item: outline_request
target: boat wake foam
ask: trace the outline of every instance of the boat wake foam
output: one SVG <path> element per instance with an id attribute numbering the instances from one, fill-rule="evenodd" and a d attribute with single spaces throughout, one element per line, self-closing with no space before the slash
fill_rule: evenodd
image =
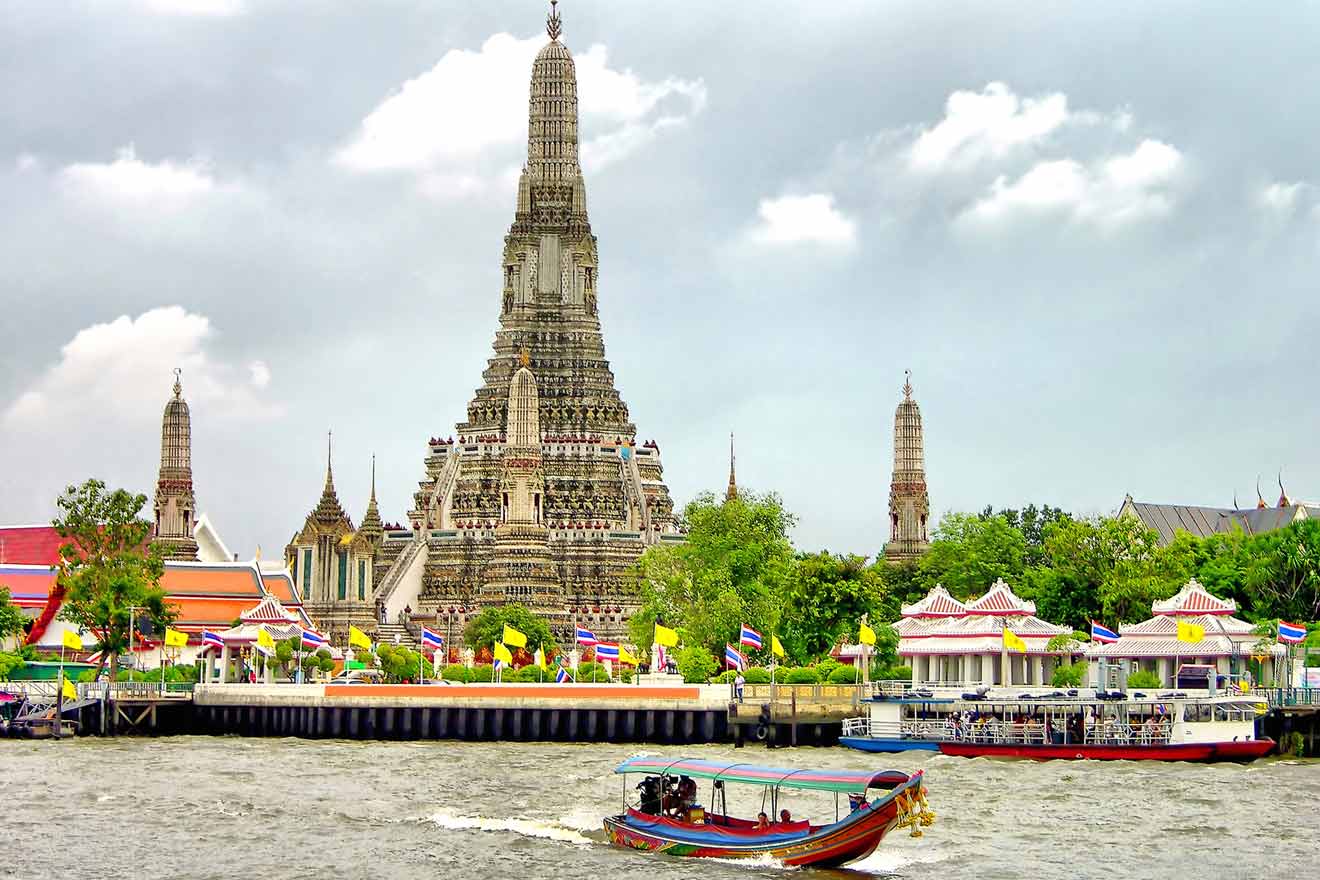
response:
<path id="1" fill-rule="evenodd" d="M 550 840 L 577 845 L 591 845 L 596 842 L 576 829 L 551 821 L 531 819 L 516 819 L 458 815 L 443 810 L 429 815 L 426 819 L 439 827 L 451 830 L 470 830 L 492 832 L 512 833 L 527 837 Z"/>

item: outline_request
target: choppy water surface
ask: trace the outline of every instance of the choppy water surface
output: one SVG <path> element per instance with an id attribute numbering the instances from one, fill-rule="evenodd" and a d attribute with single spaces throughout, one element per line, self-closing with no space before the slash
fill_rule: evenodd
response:
<path id="1" fill-rule="evenodd" d="M 166 739 L 86 739 L 63 743 L 0 741 L 1 877 L 74 876 L 89 878 L 403 878 L 496 877 L 513 880 L 568 877 L 613 880 L 620 878 L 874 877 L 933 878 L 1256 878 L 1267 874 L 1309 876 L 1320 856 L 1320 764 L 1262 761 L 1250 766 L 1003 762 L 930 756 L 869 756 L 842 749 L 779 750 L 687 747 L 682 755 L 804 766 L 926 768 L 937 824 L 918 840 L 897 832 L 869 859 L 843 871 L 790 871 L 774 865 L 677 859 L 614 849 L 601 841 L 599 817 L 617 810 L 623 787 L 610 768 L 642 747 L 623 745 L 455 743 L 375 743 L 179 736 Z M 814 795 L 789 800 L 799 818 L 833 818 L 833 798 Z M 760 796 L 733 786 L 729 803 L 735 812 L 756 812 Z"/>

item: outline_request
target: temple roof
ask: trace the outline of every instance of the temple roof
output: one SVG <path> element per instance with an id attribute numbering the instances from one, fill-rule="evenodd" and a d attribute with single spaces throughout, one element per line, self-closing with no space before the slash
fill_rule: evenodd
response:
<path id="1" fill-rule="evenodd" d="M 0 527 L 0 564 L 8 563 L 28 565 L 40 565 L 51 566 L 59 563 L 59 549 L 63 541 L 54 527 L 47 525 Z"/>
<path id="2" fill-rule="evenodd" d="M 1205 537 L 1232 532 L 1236 528 L 1249 535 L 1263 533 L 1287 526 L 1296 520 L 1320 516 L 1320 507 L 1306 504 L 1290 504 L 1277 507 L 1261 506 L 1243 509 L 1137 502 L 1128 495 L 1120 509 L 1120 514 L 1126 511 L 1140 519 L 1143 524 L 1159 533 L 1161 545 L 1172 543 L 1178 531 L 1184 531 L 1196 537 Z"/>
<path id="3" fill-rule="evenodd" d="M 1193 577 L 1177 594 L 1166 600 L 1152 602 L 1152 612 L 1157 615 L 1189 615 L 1202 614 L 1231 615 L 1237 611 L 1236 603 L 1230 599 L 1221 599 L 1211 594 Z"/>
<path id="4" fill-rule="evenodd" d="M 967 614 L 976 614 L 997 616 L 1020 615 L 1035 615 L 1036 609 L 1034 602 L 1023 600 L 1014 594 L 1001 577 L 996 581 L 987 593 L 967 606 Z"/>
<path id="5" fill-rule="evenodd" d="M 241 614 L 239 619 L 246 624 L 261 624 L 265 623 L 282 624 L 299 621 L 299 616 L 285 609 L 281 603 L 275 597 L 266 597 L 259 603 Z"/>
<path id="6" fill-rule="evenodd" d="M 904 618 L 960 616 L 967 612 L 967 606 L 958 600 L 952 597 L 942 585 L 937 584 L 924 598 L 912 605 L 902 606 L 901 613 Z"/>

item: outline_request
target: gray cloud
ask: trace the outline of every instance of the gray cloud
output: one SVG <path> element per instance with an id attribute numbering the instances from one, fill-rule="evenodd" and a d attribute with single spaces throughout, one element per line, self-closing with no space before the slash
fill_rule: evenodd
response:
<path id="1" fill-rule="evenodd" d="M 1281 465 L 1293 496 L 1320 497 L 1308 364 L 1318 320 L 1313 270 L 1320 245 L 1314 115 L 1297 111 L 1320 69 L 1309 38 L 1320 22 L 1308 11 L 1268 19 L 1233 5 L 1043 9 L 1037 5 L 719 4 L 583 3 L 565 7 L 566 41 L 580 58 L 600 44 L 610 70 L 646 86 L 680 83 L 631 128 L 623 111 L 583 121 L 602 146 L 627 146 L 591 171 L 586 185 L 602 256 L 602 313 L 608 353 L 641 435 L 662 444 L 668 482 L 680 502 L 724 481 L 727 430 L 738 432 L 740 482 L 780 490 L 800 517 L 801 544 L 872 554 L 883 541 L 893 410 L 908 366 L 925 416 L 932 503 L 939 510 L 1046 501 L 1083 511 L 1111 510 L 1127 491 L 1151 499 L 1223 504 Z M 14 332 L 0 356 L 0 413 L 34 393 L 84 403 L 56 417 L 4 423 L 0 519 L 43 520 L 62 484 L 94 474 L 150 492 L 170 368 L 182 358 L 193 408 L 198 500 L 237 551 L 281 547 L 320 492 L 324 431 L 335 429 L 337 481 L 344 503 L 360 517 L 373 452 L 385 518 L 403 518 L 428 435 L 452 433 L 489 354 L 497 315 L 499 252 L 514 205 L 498 174 L 519 150 L 504 139 L 496 162 L 447 158 L 438 181 L 414 170 L 366 174 L 335 160 L 381 103 L 458 51 L 476 53 L 496 34 L 533 38 L 544 14 L 535 4 L 243 2 L 212 16 L 163 13 L 157 3 L 90 1 L 74 5 L 28 4 L 9 11 L 0 40 L 0 237 L 0 297 Z M 991 139 L 957 138 L 949 168 L 913 168 L 912 144 L 946 120 L 951 94 L 985 95 L 991 82 L 1048 116 Z M 72 370 L 64 348 L 93 326 L 148 326 L 173 305 L 184 343 L 143 345 L 124 372 Z M 1178 151 L 1176 174 L 1136 189 L 1160 197 L 1130 222 L 1090 222 L 1127 203 L 1107 169 L 1151 141 Z M 835 212 L 855 230 L 847 248 L 823 235 L 754 235 L 766 204 Z M 970 228 L 964 216 L 998 192 L 1029 204 L 1033 170 L 1059 162 L 1044 210 L 993 214 Z M 463 174 L 489 176 L 490 188 L 453 192 L 444 186 Z"/>

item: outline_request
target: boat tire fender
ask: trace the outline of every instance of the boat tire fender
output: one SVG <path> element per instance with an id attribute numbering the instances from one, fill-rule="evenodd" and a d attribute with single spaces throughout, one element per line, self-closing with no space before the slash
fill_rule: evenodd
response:
<path id="1" fill-rule="evenodd" d="M 768 735 L 768 726 L 764 724 L 759 724 L 755 727 L 754 734 L 754 738 L 758 741 L 763 741 L 767 739 Z"/>

